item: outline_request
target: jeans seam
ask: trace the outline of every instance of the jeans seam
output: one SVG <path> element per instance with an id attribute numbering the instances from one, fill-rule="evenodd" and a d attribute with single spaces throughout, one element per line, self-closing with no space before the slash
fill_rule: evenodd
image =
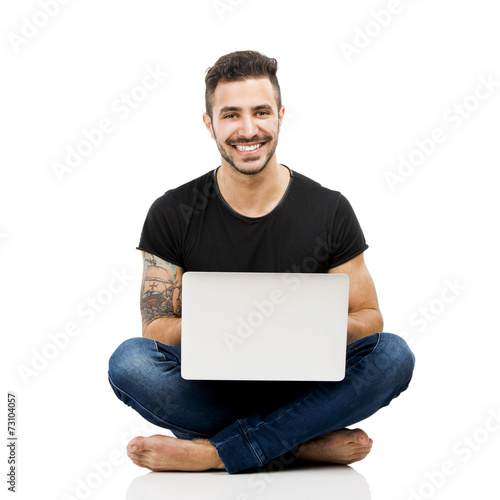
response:
<path id="1" fill-rule="evenodd" d="M 155 347 L 158 354 L 162 355 L 165 361 L 168 361 L 164 353 L 159 350 L 157 341 L 154 340 Z"/>
<path id="2" fill-rule="evenodd" d="M 351 370 L 370 356 L 372 355 L 375 350 L 376 350 L 380 343 L 381 338 L 381 334 L 379 333 L 377 333 L 377 343 L 369 354 L 365 356 L 357 362 L 357 363 L 350 367 L 346 371 L 346 373 Z"/>
<path id="3" fill-rule="evenodd" d="M 259 463 L 262 467 L 264 464 L 256 450 L 251 442 L 248 437 L 246 432 L 245 431 L 244 427 L 243 427 L 240 419 L 238 419 L 238 423 L 240 428 L 243 433 L 245 439 L 251 448 L 254 454 L 257 458 L 259 462 Z"/>
<path id="4" fill-rule="evenodd" d="M 235 435 L 224 439 L 222 441 L 218 441 L 214 440 L 214 446 L 219 446 L 231 441 L 240 437 L 239 435 Z M 212 440 L 213 438 L 213 437 L 209 439 Z"/>
<path id="5" fill-rule="evenodd" d="M 108 373 L 108 378 L 112 386 L 122 393 L 126 395 L 145 411 L 166 424 L 165 428 L 169 429 L 169 427 L 174 427 L 180 431 L 180 432 L 184 432 L 193 433 L 204 436 L 204 437 L 209 438 L 209 436 L 202 433 L 181 427 L 171 423 L 161 418 L 140 403 L 133 397 L 128 393 L 117 386 L 112 380 L 111 376 Z"/>

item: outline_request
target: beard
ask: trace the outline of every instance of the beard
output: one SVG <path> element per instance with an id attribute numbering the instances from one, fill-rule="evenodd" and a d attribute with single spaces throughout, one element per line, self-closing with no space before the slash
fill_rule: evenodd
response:
<path id="1" fill-rule="evenodd" d="M 220 142 L 219 142 L 214 129 L 213 131 L 217 146 L 222 158 L 238 172 L 245 175 L 255 175 L 263 171 L 273 156 L 276 150 L 278 142 L 278 135 L 276 135 L 276 139 L 271 144 L 271 149 L 261 166 L 258 166 L 251 170 L 244 170 L 238 167 L 225 148 L 227 147 L 232 148 L 235 141 L 227 140 L 226 143 L 226 147 Z M 267 135 L 262 137 L 255 136 L 250 139 L 237 141 L 238 144 L 261 142 L 269 143 L 272 139 L 272 137 Z M 241 161 L 246 162 L 251 162 L 256 160 L 250 158 L 242 158 Z"/>

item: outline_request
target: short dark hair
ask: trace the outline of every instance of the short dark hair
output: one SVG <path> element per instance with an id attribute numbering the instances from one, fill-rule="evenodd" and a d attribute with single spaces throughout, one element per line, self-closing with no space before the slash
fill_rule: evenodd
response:
<path id="1" fill-rule="evenodd" d="M 213 96 L 216 88 L 219 83 L 241 81 L 253 78 L 269 78 L 274 89 L 275 97 L 277 103 L 278 113 L 281 108 L 281 93 L 280 88 L 276 74 L 278 67 L 276 59 L 268 57 L 256 51 L 237 51 L 220 57 L 213 66 L 207 69 L 205 80 L 206 86 L 205 97 L 206 113 L 213 119 L 212 111 L 213 105 Z"/>

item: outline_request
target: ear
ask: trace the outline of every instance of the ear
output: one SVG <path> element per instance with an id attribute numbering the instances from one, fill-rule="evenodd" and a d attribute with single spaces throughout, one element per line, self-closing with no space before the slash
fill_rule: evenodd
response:
<path id="1" fill-rule="evenodd" d="M 203 121 L 206 127 L 209 131 L 212 138 L 215 140 L 215 139 L 212 126 L 212 122 L 209 115 L 205 112 L 203 115 Z"/>
<path id="2" fill-rule="evenodd" d="M 278 114 L 279 123 L 278 126 L 278 131 L 282 130 L 281 129 L 282 123 L 284 117 L 285 111 L 285 107 L 282 105 L 280 110 Z"/>

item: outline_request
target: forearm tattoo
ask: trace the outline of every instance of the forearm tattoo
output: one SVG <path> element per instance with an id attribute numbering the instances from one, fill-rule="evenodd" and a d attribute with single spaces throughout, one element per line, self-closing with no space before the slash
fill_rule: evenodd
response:
<path id="1" fill-rule="evenodd" d="M 145 265 L 142 279 L 141 294 L 141 309 L 143 328 L 155 319 L 162 317 L 181 317 L 182 288 L 180 278 L 177 274 L 175 266 L 160 258 L 145 252 Z"/>

